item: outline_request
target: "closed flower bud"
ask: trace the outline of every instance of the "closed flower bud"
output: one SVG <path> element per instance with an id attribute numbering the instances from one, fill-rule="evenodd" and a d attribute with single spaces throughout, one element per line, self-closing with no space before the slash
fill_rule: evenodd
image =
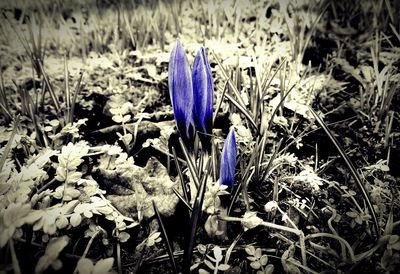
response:
<path id="1" fill-rule="evenodd" d="M 198 132 L 204 149 L 208 151 L 211 149 L 210 142 L 210 136 L 212 133 L 213 100 L 213 95 L 214 85 L 210 66 L 206 56 L 205 49 L 202 47 L 198 52 L 195 58 L 192 71 L 193 93 L 194 102 L 193 109 L 193 117 L 195 126 Z"/>
<path id="2" fill-rule="evenodd" d="M 226 185 L 230 188 L 232 188 L 234 183 L 235 172 L 236 164 L 236 142 L 234 130 L 232 127 L 225 141 L 224 146 L 222 152 L 222 156 L 220 166 L 220 184 Z"/>
<path id="3" fill-rule="evenodd" d="M 192 125 L 193 117 L 193 90 L 191 74 L 189 64 L 184 50 L 179 41 L 177 41 L 171 53 L 169 62 L 168 75 L 168 83 L 170 96 L 177 128 L 183 140 L 188 147 L 191 148 L 193 143 L 193 129 Z"/>

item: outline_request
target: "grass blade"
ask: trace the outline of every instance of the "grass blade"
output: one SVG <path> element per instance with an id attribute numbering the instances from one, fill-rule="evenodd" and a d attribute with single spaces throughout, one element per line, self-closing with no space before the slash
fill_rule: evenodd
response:
<path id="1" fill-rule="evenodd" d="M 190 205 L 185 199 L 178 191 L 176 188 L 172 187 L 173 192 L 176 194 L 176 195 L 188 209 L 190 213 L 192 211 L 192 207 Z"/>
<path id="2" fill-rule="evenodd" d="M 383 235 L 384 236 L 388 235 L 392 235 L 393 231 L 393 206 L 392 204 L 391 208 L 386 224 L 385 229 Z"/>
<path id="3" fill-rule="evenodd" d="M 266 177 L 268 174 L 272 166 L 273 162 L 278 154 L 279 151 L 283 141 L 281 139 L 278 144 L 276 146 L 274 150 L 273 154 L 269 160 L 267 166 L 263 172 L 262 178 L 261 180 L 262 182 L 265 181 Z"/>
<path id="4" fill-rule="evenodd" d="M 275 71 L 272 75 L 270 79 L 268 81 L 268 79 L 269 74 L 266 76 L 264 82 L 262 84 L 262 91 L 267 90 L 267 89 L 270 85 L 277 74 L 280 70 L 282 68 L 283 64 L 287 62 L 287 57 L 285 57 L 280 63 Z M 267 93 L 263 93 L 262 95 L 262 99 L 264 99 L 267 95 Z"/>
<path id="5" fill-rule="evenodd" d="M 242 237 L 245 232 L 244 230 L 238 235 L 237 236 L 233 242 L 231 244 L 228 249 L 227 249 L 225 258 L 224 263 L 227 264 L 228 264 L 230 257 L 232 253 L 232 252 L 239 241 Z"/>
<path id="6" fill-rule="evenodd" d="M 212 178 L 214 182 L 218 180 L 218 171 L 217 167 L 218 157 L 218 152 L 215 143 L 212 138 L 211 147 L 211 151 L 212 169 Z"/>
<path id="7" fill-rule="evenodd" d="M 302 48 L 300 53 L 302 57 L 304 56 L 305 52 L 310 41 L 316 29 L 318 23 L 326 11 L 330 4 L 331 3 L 327 3 L 322 9 L 320 13 L 313 23 L 312 24 L 311 28 L 307 34 L 305 38 L 304 46 Z"/>
<path id="8" fill-rule="evenodd" d="M 284 102 L 286 98 L 294 88 L 295 87 L 295 83 L 281 99 L 279 103 L 276 107 L 271 115 L 270 121 L 269 121 L 267 129 L 269 131 L 271 128 L 273 121 L 274 117 L 275 117 L 278 110 L 282 105 Z"/>
<path id="9" fill-rule="evenodd" d="M 184 198 L 185 202 L 189 202 L 189 199 L 186 186 L 184 180 L 181 168 L 180 167 L 178 162 L 178 158 L 176 154 L 175 148 L 173 147 L 172 146 L 173 157 L 176 168 L 177 169 L 181 184 L 183 195 L 184 193 Z"/>
<path id="10" fill-rule="evenodd" d="M 261 143 L 259 147 L 259 149 L 256 154 L 258 154 L 257 160 L 255 164 L 255 174 L 258 179 L 260 175 L 260 169 L 262 161 L 263 163 L 265 148 L 266 147 L 267 135 L 268 131 L 264 131 L 263 137 L 261 139 Z"/>
<path id="11" fill-rule="evenodd" d="M 64 53 L 64 73 L 65 91 L 65 100 L 66 106 L 67 118 L 71 115 L 69 115 L 71 104 L 71 99 L 69 83 L 69 79 L 68 64 L 67 60 L 66 53 Z"/>
<path id="12" fill-rule="evenodd" d="M 83 71 L 80 71 L 80 74 L 79 79 L 77 83 L 73 97 L 71 104 L 71 107 L 69 121 L 71 123 L 73 123 L 74 112 L 75 110 L 76 101 L 77 97 L 80 92 L 82 88 L 82 85 L 81 85 L 83 77 Z"/>
<path id="13" fill-rule="evenodd" d="M 237 107 L 239 111 L 243 113 L 246 118 L 248 119 L 251 124 L 256 130 L 258 133 L 260 132 L 258 127 L 256 123 L 249 113 L 246 110 L 246 109 L 241 106 L 233 97 L 226 93 L 224 95 Z"/>
<path id="14" fill-rule="evenodd" d="M 185 244 L 183 262 L 183 273 L 190 273 L 190 269 L 193 252 L 193 248 L 194 246 L 196 233 L 200 217 L 202 212 L 202 208 L 208 175 L 211 167 L 210 162 L 210 158 L 207 163 L 207 168 L 205 172 L 198 190 L 194 204 L 193 209 L 190 220 L 189 229 L 187 234 L 185 238 Z"/>
<path id="15" fill-rule="evenodd" d="M 3 168 L 6 161 L 7 157 L 11 150 L 12 144 L 18 128 L 19 122 L 19 116 L 17 116 L 15 121 L 14 123 L 14 127 L 9 140 L 8 141 L 2 155 L 0 159 L 0 172 L 1 172 Z"/>
<path id="16" fill-rule="evenodd" d="M 39 62 L 38 64 L 40 68 L 42 74 L 47 87 L 50 94 L 52 100 L 54 104 L 55 110 L 56 108 L 57 113 L 60 113 L 60 106 L 59 102 L 57 98 L 57 96 L 53 89 L 53 86 L 52 86 L 48 77 L 48 76 L 44 70 L 43 65 Z"/>
<path id="17" fill-rule="evenodd" d="M 376 231 L 378 237 L 380 235 L 379 224 L 377 219 L 376 214 L 368 194 L 354 165 L 336 138 L 324 122 L 312 108 L 309 109 L 319 124 L 323 129 L 337 149 L 340 155 L 343 159 L 348 167 L 362 194 L 363 198 L 367 205 L 371 213 Z"/>
<path id="18" fill-rule="evenodd" d="M 217 115 L 222 104 L 223 99 L 227 89 L 228 81 L 226 81 L 222 90 L 222 92 L 221 96 L 218 101 L 216 105 L 217 106 L 213 115 L 212 123 L 214 126 L 215 122 L 215 121 L 217 117 Z"/>
<path id="19" fill-rule="evenodd" d="M 247 189 L 250 182 L 252 178 L 254 173 L 254 169 L 253 169 L 245 181 L 244 180 L 239 183 L 237 188 L 234 193 L 229 203 L 229 206 L 227 211 L 227 215 L 230 215 L 231 212 L 234 204 L 239 196 L 240 190 L 242 191 L 243 198 L 245 205 L 247 211 L 250 211 L 251 207 L 250 206 L 250 200 Z"/>
<path id="20" fill-rule="evenodd" d="M 223 68 L 222 64 L 214 51 L 211 51 L 218 65 L 221 69 L 222 70 L 220 70 L 228 84 L 237 98 L 237 100 L 235 99 L 227 93 L 223 94 L 245 115 L 246 119 L 247 118 L 257 131 L 259 134 L 259 129 L 254 119 L 249 112 L 245 109 L 245 104 L 237 88 L 231 79 L 227 74 L 224 67 Z"/>
<path id="21" fill-rule="evenodd" d="M 161 229 L 162 234 L 164 238 L 167 248 L 168 254 L 170 258 L 171 263 L 173 268 L 174 273 L 178 273 L 176 264 L 173 253 L 173 246 L 170 241 L 166 232 L 166 230 L 161 218 L 161 216 L 155 203 L 154 200 L 152 202 L 154 211 L 157 218 L 158 223 Z"/>
<path id="22" fill-rule="evenodd" d="M 239 101 L 239 103 L 243 108 L 245 105 L 245 104 L 237 88 L 234 84 L 231 79 L 226 72 L 226 70 L 223 66 L 216 53 L 212 50 L 211 51 L 218 65 L 221 69 L 220 70 L 223 75 L 223 76 L 228 83 L 231 89 L 232 89 Z"/>
<path id="23" fill-rule="evenodd" d="M 7 98 L 4 84 L 3 73 L 2 69 L 0 67 L 0 109 L 1 107 L 0 113 L 1 111 L 4 115 L 6 119 L 6 123 L 8 123 L 12 120 L 13 120 L 11 113 L 9 111 Z"/>
<path id="24" fill-rule="evenodd" d="M 187 164 L 193 180 L 197 188 L 199 187 L 200 183 L 199 174 L 197 170 L 196 171 L 196 167 L 193 162 L 191 157 L 190 156 L 188 151 L 181 138 L 179 138 L 179 142 Z"/>

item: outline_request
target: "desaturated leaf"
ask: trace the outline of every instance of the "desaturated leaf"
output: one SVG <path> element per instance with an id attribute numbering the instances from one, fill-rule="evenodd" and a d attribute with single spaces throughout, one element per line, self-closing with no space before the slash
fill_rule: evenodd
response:
<path id="1" fill-rule="evenodd" d="M 250 245 L 251 246 L 247 246 L 245 249 L 246 253 L 249 255 L 254 256 L 255 254 L 255 250 L 254 246 Z"/>
<path id="2" fill-rule="evenodd" d="M 227 264 L 221 264 L 218 266 L 218 270 L 222 271 L 226 271 L 231 267 Z"/>
<path id="3" fill-rule="evenodd" d="M 63 237 L 55 238 L 51 239 L 46 248 L 45 254 L 40 258 L 35 268 L 35 273 L 41 273 L 45 271 L 58 257 L 60 252 L 68 245 L 70 239 L 66 236 L 61 236 Z"/>
<path id="4" fill-rule="evenodd" d="M 70 159 L 69 160 L 67 164 L 67 169 L 70 171 L 72 171 L 76 169 L 83 161 L 79 156 L 78 157 Z"/>
<path id="5" fill-rule="evenodd" d="M 207 248 L 206 246 L 202 244 L 198 244 L 197 246 L 197 250 L 198 250 L 200 254 L 204 255 L 206 253 L 207 249 Z"/>
<path id="6" fill-rule="evenodd" d="M 121 232 L 118 237 L 121 243 L 123 243 L 129 240 L 130 236 L 127 232 Z"/>
<path id="7" fill-rule="evenodd" d="M 207 266 L 208 267 L 213 270 L 215 269 L 214 265 L 208 260 L 204 260 L 204 262 Z"/>
<path id="8" fill-rule="evenodd" d="M 41 217 L 38 221 L 34 223 L 32 227 L 33 231 L 37 231 L 41 229 L 43 226 L 44 222 L 44 218 Z"/>
<path id="9" fill-rule="evenodd" d="M 0 195 L 2 195 L 6 193 L 7 193 L 11 186 L 8 184 L 4 183 L 0 183 Z"/>
<path id="10" fill-rule="evenodd" d="M 34 163 L 38 168 L 43 168 L 45 164 L 49 162 L 50 158 L 51 157 L 57 154 L 57 152 L 49 148 L 45 148 L 47 149 L 42 150 L 39 154 L 33 157 Z M 30 161 L 27 162 L 30 163 Z"/>
<path id="11" fill-rule="evenodd" d="M 61 269 L 63 264 L 62 265 L 62 261 L 58 259 L 54 260 L 51 264 L 52 268 L 57 271 Z"/>
<path id="12" fill-rule="evenodd" d="M 82 258 L 78 261 L 77 268 L 79 274 L 84 274 L 91 273 L 93 268 L 93 264 L 92 261 L 86 258 Z"/>
<path id="13" fill-rule="evenodd" d="M 104 259 L 98 261 L 93 268 L 92 273 L 93 274 L 104 274 L 110 272 L 110 271 L 112 268 L 114 262 L 114 258 L 110 257 L 112 258 L 108 258 Z"/>
<path id="14" fill-rule="evenodd" d="M 65 169 L 67 165 L 68 161 L 66 158 L 61 155 L 58 156 L 58 159 L 59 165 L 57 166 Z"/>
<path id="15" fill-rule="evenodd" d="M 90 197 L 95 195 L 100 192 L 99 186 L 97 184 L 95 185 L 88 185 L 83 188 L 84 193 Z"/>
<path id="16" fill-rule="evenodd" d="M 71 201 L 64 205 L 63 206 L 61 210 L 62 214 L 68 214 L 72 213 L 74 209 L 80 202 L 76 200 L 72 200 L 74 201 Z"/>
<path id="17" fill-rule="evenodd" d="M 148 242 L 152 242 L 154 243 L 158 238 L 159 240 L 159 238 L 161 234 L 161 232 L 154 232 L 151 234 L 150 235 L 147 241 Z M 146 245 L 149 247 L 152 245 Z"/>
<path id="18" fill-rule="evenodd" d="M 116 228 L 121 231 L 126 229 L 127 228 L 128 228 L 127 224 L 125 222 L 121 221 L 122 222 L 117 222 L 116 224 Z"/>
<path id="19" fill-rule="evenodd" d="M 400 236 L 396 235 L 391 235 L 389 238 L 388 243 L 391 245 L 397 242 L 398 240 L 399 242 Z"/>
<path id="20" fill-rule="evenodd" d="M 51 120 L 50 119 L 49 124 L 53 127 L 58 127 L 60 124 L 59 120 L 55 119 Z"/>
<path id="21" fill-rule="evenodd" d="M 213 249 L 213 253 L 214 257 L 215 258 L 217 262 L 219 262 L 223 259 L 222 255 L 222 251 L 220 247 L 219 246 L 215 246 Z"/>
<path id="22" fill-rule="evenodd" d="M 83 215 L 87 218 L 92 218 L 93 216 L 93 215 L 92 211 L 88 210 L 87 210 L 83 212 Z"/>
<path id="23" fill-rule="evenodd" d="M 259 259 L 260 257 L 261 259 L 262 254 L 262 250 L 259 248 L 257 248 L 255 253 L 255 257 Z"/>
<path id="24" fill-rule="evenodd" d="M 75 171 L 68 173 L 68 175 L 66 179 L 66 183 L 73 184 L 77 183 L 82 176 L 82 173 L 80 172 Z"/>
<path id="25" fill-rule="evenodd" d="M 3 215 L 2 218 L 3 225 L 10 227 L 10 226 L 19 227 L 23 225 L 24 223 L 24 217 L 28 215 L 30 213 L 31 209 L 31 208 L 30 204 L 14 203 L 10 204 L 6 210 L 2 211 Z"/>
<path id="26" fill-rule="evenodd" d="M 112 115 L 112 120 L 117 123 L 122 123 L 123 119 L 122 115 L 114 115 L 113 117 Z"/>
<path id="27" fill-rule="evenodd" d="M 301 272 L 297 266 L 290 262 L 295 259 L 293 259 L 294 249 L 295 249 L 294 245 L 291 245 L 282 255 L 281 259 L 281 263 L 283 267 L 285 272 L 292 273 L 300 274 Z"/>
<path id="28" fill-rule="evenodd" d="M 61 182 L 65 181 L 66 177 L 66 172 L 65 168 L 60 165 L 60 166 L 57 167 L 56 171 L 57 177 L 56 175 L 56 180 L 61 181 Z"/>
<path id="29" fill-rule="evenodd" d="M 244 214 L 243 219 L 241 222 L 244 229 L 245 230 L 251 229 L 256 227 L 264 221 L 260 218 L 256 216 L 256 212 L 251 212 L 249 211 Z"/>
<path id="30" fill-rule="evenodd" d="M 270 264 L 266 266 L 265 269 L 264 274 L 272 274 L 274 271 L 274 265 Z"/>
<path id="31" fill-rule="evenodd" d="M 30 224 L 32 224 L 39 220 L 43 216 L 45 212 L 42 210 L 33 210 L 26 216 L 25 217 L 25 223 Z"/>
<path id="32" fill-rule="evenodd" d="M 125 115 L 124 115 L 122 119 L 123 124 L 124 123 L 128 122 L 131 118 L 131 115 L 129 114 Z"/>
<path id="33" fill-rule="evenodd" d="M 348 211 L 350 212 L 346 212 L 346 215 L 350 216 L 348 217 L 354 218 L 358 217 L 359 214 L 358 213 L 353 211 Z"/>
<path id="34" fill-rule="evenodd" d="M 67 218 L 63 215 L 61 215 L 56 221 L 56 225 L 58 229 L 62 229 L 66 227 L 67 227 L 67 226 L 69 223 Z"/>
<path id="35" fill-rule="evenodd" d="M 89 211 L 91 211 L 94 206 L 93 204 L 87 203 L 82 203 L 78 205 L 74 208 L 74 212 L 77 213 L 81 214 L 82 213 Z"/>
<path id="36" fill-rule="evenodd" d="M 302 273 L 299 268 L 295 265 L 291 263 L 289 263 L 290 261 L 289 259 L 288 262 L 286 266 L 286 271 L 291 274 L 300 274 Z"/>
<path id="37" fill-rule="evenodd" d="M 64 185 L 60 185 L 62 186 L 58 186 L 55 190 L 53 194 L 52 194 L 54 198 L 59 199 L 61 199 L 62 198 L 64 193 L 63 194 Z"/>
<path id="38" fill-rule="evenodd" d="M 385 172 L 391 171 L 390 170 L 390 169 L 388 165 L 384 164 L 382 164 L 381 166 L 380 164 L 380 169 Z"/>
<path id="39" fill-rule="evenodd" d="M 66 187 L 64 193 L 63 192 L 64 196 L 63 197 L 65 201 L 70 201 L 80 196 L 80 191 L 72 187 Z"/>
<path id="40" fill-rule="evenodd" d="M 128 133 L 124 135 L 121 135 L 120 137 L 120 141 L 121 139 L 124 143 L 129 144 L 130 144 L 133 138 L 133 135 L 129 133 Z"/>
<path id="41" fill-rule="evenodd" d="M 108 206 L 104 206 L 102 207 L 98 207 L 96 208 L 98 212 L 102 214 L 107 215 L 111 214 L 113 211 L 114 210 L 110 207 Z"/>
<path id="42" fill-rule="evenodd" d="M 79 226 L 80 222 L 81 224 L 82 219 L 81 215 L 76 213 L 72 214 L 70 218 L 70 222 L 73 227 L 75 227 Z"/>
<path id="43" fill-rule="evenodd" d="M 262 266 L 263 266 L 267 265 L 268 261 L 268 256 L 266 255 L 262 255 L 260 259 L 260 262 Z"/>
<path id="44" fill-rule="evenodd" d="M 209 274 L 211 273 L 203 269 L 199 269 L 198 273 L 201 274 Z"/>
<path id="45" fill-rule="evenodd" d="M 400 251 L 400 241 L 397 241 L 397 242 L 391 245 L 391 248 L 395 250 Z"/>
<path id="46" fill-rule="evenodd" d="M 262 266 L 261 265 L 259 261 L 253 261 L 255 262 L 251 262 L 250 265 L 252 268 L 257 270 L 258 269 Z"/>
<path id="47" fill-rule="evenodd" d="M 57 229 L 56 223 L 55 222 L 53 223 L 47 223 L 45 222 L 43 226 L 43 232 L 48 234 L 49 235 L 54 235 L 56 233 Z"/>

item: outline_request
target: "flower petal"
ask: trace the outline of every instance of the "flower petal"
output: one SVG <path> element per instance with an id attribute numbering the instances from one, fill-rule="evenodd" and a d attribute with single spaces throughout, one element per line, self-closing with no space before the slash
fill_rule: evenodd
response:
<path id="1" fill-rule="evenodd" d="M 213 109 L 213 91 L 214 87 L 211 70 L 209 63 L 206 56 L 204 48 L 201 48 L 197 54 L 194 61 L 192 76 L 193 83 L 194 101 L 194 120 L 196 127 L 206 133 L 211 134 L 212 121 Z"/>
<path id="2" fill-rule="evenodd" d="M 212 77 L 211 68 L 208 61 L 206 56 L 205 49 L 202 47 L 198 52 L 195 58 L 192 73 L 194 105 L 193 108 L 193 113 L 194 123 L 198 131 L 205 134 L 200 134 L 200 138 L 202 142 L 203 146 L 206 150 L 210 150 L 209 136 L 205 135 L 206 134 L 212 134 L 213 99 L 214 84 Z"/>
<path id="3" fill-rule="evenodd" d="M 187 144 L 193 139 L 193 135 L 191 127 L 192 122 L 193 102 L 193 91 L 192 82 L 189 64 L 184 50 L 180 42 L 177 41 L 171 53 L 170 58 L 168 72 L 168 77 L 169 91 L 174 113 L 177 128 L 186 144 Z"/>
<path id="4" fill-rule="evenodd" d="M 220 166 L 220 184 L 226 185 L 230 188 L 233 186 L 234 182 L 236 163 L 236 140 L 234 130 L 235 129 L 231 128 L 229 133 L 225 141 L 225 143 L 222 152 L 222 156 Z"/>

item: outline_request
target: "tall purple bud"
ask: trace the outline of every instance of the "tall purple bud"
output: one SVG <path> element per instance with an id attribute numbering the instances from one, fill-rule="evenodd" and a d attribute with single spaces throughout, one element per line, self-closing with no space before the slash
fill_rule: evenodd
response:
<path id="1" fill-rule="evenodd" d="M 193 109 L 193 117 L 195 126 L 197 130 L 204 149 L 207 151 L 211 151 L 210 136 L 212 133 L 213 101 L 213 97 L 214 85 L 210 66 L 206 56 L 205 49 L 202 47 L 198 52 L 195 58 L 192 71 L 193 91 L 194 102 Z"/>
<path id="2" fill-rule="evenodd" d="M 171 53 L 169 62 L 168 77 L 169 91 L 174 113 L 176 124 L 179 132 L 183 140 L 188 147 L 191 148 L 193 144 L 193 130 L 192 126 L 193 116 L 193 88 L 190 67 L 184 50 L 180 42 L 177 41 Z"/>
<path id="3" fill-rule="evenodd" d="M 224 146 L 222 151 L 222 155 L 220 165 L 220 184 L 227 185 L 230 189 L 233 187 L 235 174 L 236 160 L 236 142 L 234 130 L 232 127 L 225 141 Z"/>

